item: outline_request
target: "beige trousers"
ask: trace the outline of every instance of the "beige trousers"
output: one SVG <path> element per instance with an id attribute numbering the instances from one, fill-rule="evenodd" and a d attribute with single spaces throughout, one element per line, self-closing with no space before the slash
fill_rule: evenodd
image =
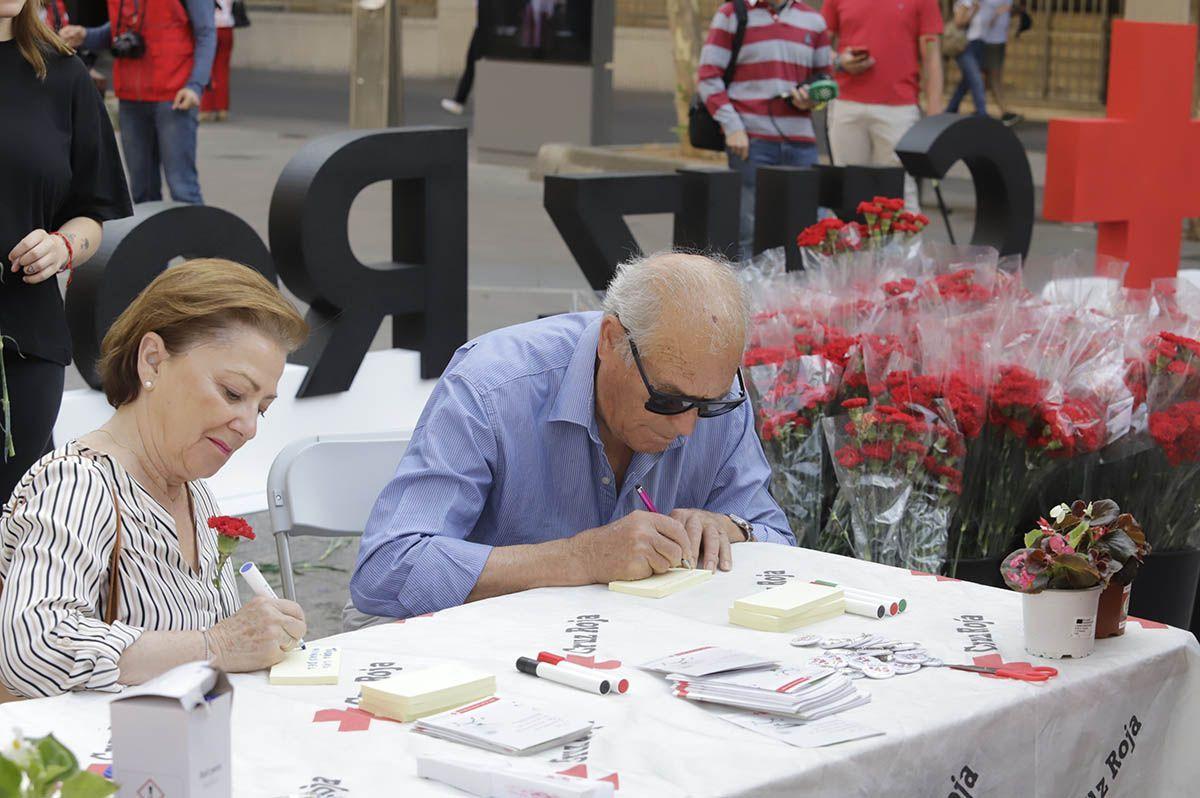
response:
<path id="1" fill-rule="evenodd" d="M 862 103 L 838 99 L 831 103 L 829 113 L 829 138 L 835 165 L 857 165 L 900 166 L 895 150 L 896 143 L 921 116 L 918 105 L 898 106 Z M 906 175 L 904 194 L 906 208 L 913 212 L 920 212 L 916 182 L 910 175 Z"/>

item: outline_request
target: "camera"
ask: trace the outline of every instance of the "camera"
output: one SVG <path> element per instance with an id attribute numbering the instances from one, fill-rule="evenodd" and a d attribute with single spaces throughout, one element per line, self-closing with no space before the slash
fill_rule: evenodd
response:
<path id="1" fill-rule="evenodd" d="M 141 58 L 145 53 L 145 40 L 137 30 L 125 30 L 113 38 L 111 48 L 112 55 L 116 58 L 127 58 L 132 59 Z"/>

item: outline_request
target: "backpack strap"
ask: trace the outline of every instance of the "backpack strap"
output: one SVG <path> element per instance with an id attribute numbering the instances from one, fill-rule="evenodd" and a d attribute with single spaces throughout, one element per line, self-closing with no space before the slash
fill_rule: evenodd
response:
<path id="1" fill-rule="evenodd" d="M 723 82 L 727 86 L 731 83 L 738 57 L 744 41 L 748 20 L 748 11 L 745 0 L 732 0 L 737 23 L 737 27 L 733 37 L 730 58 L 723 75 Z"/>

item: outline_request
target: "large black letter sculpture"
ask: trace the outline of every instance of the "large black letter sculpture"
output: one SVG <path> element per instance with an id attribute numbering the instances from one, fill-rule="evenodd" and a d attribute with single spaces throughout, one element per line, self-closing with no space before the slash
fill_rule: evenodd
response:
<path id="1" fill-rule="evenodd" d="M 841 166 L 822 166 L 812 167 L 761 166 L 757 173 L 753 252 L 758 253 L 781 246 L 785 250 L 787 270 L 794 271 L 803 268 L 800 251 L 795 243 L 800 231 L 817 221 L 818 207 L 830 208 L 837 216 L 847 221 L 857 218 L 857 205 L 877 195 L 902 196 L 904 172 L 898 167 Z"/>
<path id="2" fill-rule="evenodd" d="M 917 178 L 941 179 L 956 161 L 962 160 L 971 173 L 975 188 L 975 224 L 970 244 L 993 246 L 1003 255 L 1027 255 L 1032 238 L 1034 205 L 1034 189 L 1029 163 L 1023 146 L 1013 131 L 994 118 L 945 114 L 921 119 L 899 141 L 896 151 L 906 170 Z"/>
<path id="3" fill-rule="evenodd" d="M 347 390 L 385 315 L 393 316 L 393 345 L 421 351 L 421 378 L 437 378 L 467 335 L 467 225 L 466 130 L 461 128 L 416 127 L 334 134 L 309 142 L 286 166 L 276 186 L 269 213 L 269 237 L 281 278 L 290 290 L 311 306 L 307 317 L 314 333 L 295 359 L 310 367 L 297 396 L 315 396 Z M 351 250 L 347 222 L 353 200 L 365 186 L 384 180 L 392 181 L 392 262 L 368 265 L 359 261 Z"/>
<path id="4" fill-rule="evenodd" d="M 676 247 L 731 256 L 736 252 L 739 182 L 737 173 L 724 170 L 685 169 L 675 173 L 650 173 L 548 176 L 544 180 L 544 205 L 593 290 L 604 290 L 618 263 L 641 254 L 641 249 L 624 219 L 624 215 L 671 213 L 675 215 L 673 242 Z"/>
<path id="5" fill-rule="evenodd" d="M 274 284 L 276 276 L 270 252 L 255 231 L 237 216 L 218 208 L 167 202 L 152 202 L 135 205 L 133 216 L 105 223 L 103 241 L 91 261 L 76 273 L 66 294 L 66 311 L 73 342 L 74 360 L 86 382 L 94 389 L 101 389 L 97 366 L 101 340 L 115 319 L 145 287 L 177 257 L 223 257 L 243 263 L 257 270 Z"/>

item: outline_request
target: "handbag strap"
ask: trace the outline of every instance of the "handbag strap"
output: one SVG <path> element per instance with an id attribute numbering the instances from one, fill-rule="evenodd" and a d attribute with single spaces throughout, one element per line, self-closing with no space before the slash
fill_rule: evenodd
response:
<path id="1" fill-rule="evenodd" d="M 748 20 L 748 12 L 745 0 L 733 0 L 733 5 L 737 22 L 737 27 L 733 37 L 729 61 L 723 75 L 723 81 L 726 87 L 732 82 L 737 60 L 744 41 Z"/>
<path id="2" fill-rule="evenodd" d="M 103 615 L 104 623 L 111 626 L 119 613 L 121 584 L 120 577 L 119 560 L 122 543 L 122 517 L 120 503 L 115 489 L 110 488 L 110 491 L 114 509 L 116 526 L 114 544 L 109 562 L 108 599 Z"/>

